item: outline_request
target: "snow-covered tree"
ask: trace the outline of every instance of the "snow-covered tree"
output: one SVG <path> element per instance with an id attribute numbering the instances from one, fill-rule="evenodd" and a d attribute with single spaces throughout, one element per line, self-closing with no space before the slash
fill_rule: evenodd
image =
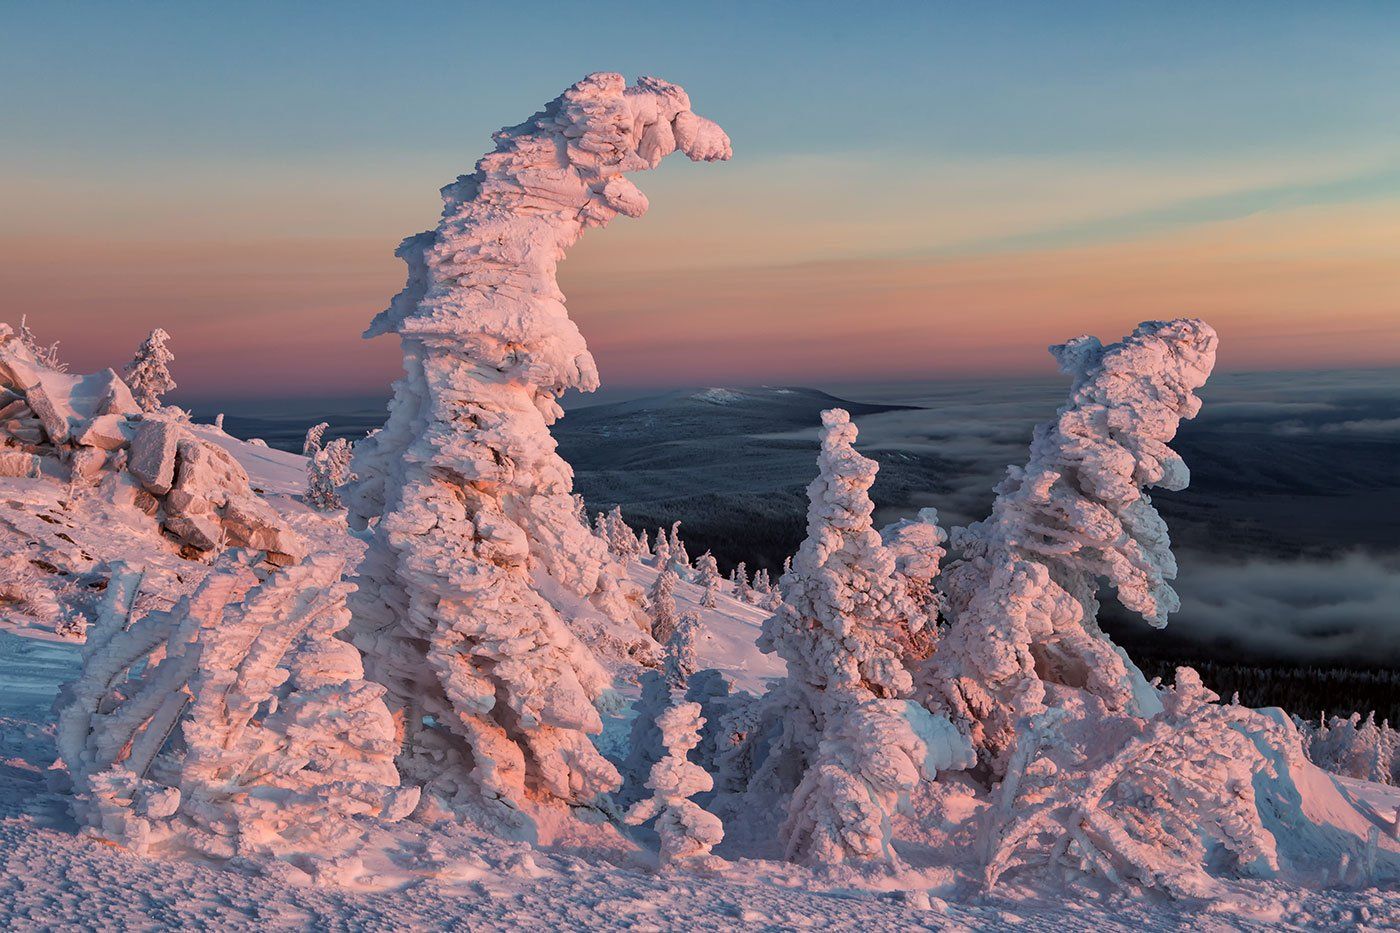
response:
<path id="1" fill-rule="evenodd" d="M 607 515 L 607 525 L 610 544 L 614 554 L 619 560 L 626 561 L 636 558 L 639 554 L 639 547 L 637 539 L 623 518 L 620 506 L 615 506 Z"/>
<path id="2" fill-rule="evenodd" d="M 58 355 L 59 341 L 47 345 L 41 344 L 34 333 L 27 327 L 27 316 L 22 315 L 18 335 L 21 342 L 34 356 L 37 361 L 42 365 L 57 372 L 66 372 L 68 368 L 67 364 L 62 362 Z"/>
<path id="3" fill-rule="evenodd" d="M 353 455 L 352 446 L 348 440 L 338 437 L 322 448 L 318 442 L 307 464 L 308 482 L 306 501 L 315 508 L 328 511 L 342 508 L 343 504 L 338 491 L 350 480 L 350 466 Z"/>
<path id="4" fill-rule="evenodd" d="M 314 425 L 307 430 L 303 445 L 303 456 L 312 457 L 322 446 L 324 435 L 329 426 L 328 422 L 321 422 Z"/>
<path id="5" fill-rule="evenodd" d="M 691 560 L 679 531 L 681 521 L 675 521 L 671 527 L 668 541 L 670 553 L 668 564 L 681 576 L 686 576 L 692 568 Z"/>
<path id="6" fill-rule="evenodd" d="M 944 600 L 935 585 L 946 550 L 943 546 L 949 537 L 940 525 L 937 510 L 933 508 L 922 508 L 915 519 L 902 519 L 881 529 L 882 542 L 894 556 L 896 579 L 900 581 L 916 613 L 901 627 L 900 636 L 903 643 L 906 665 L 919 666 L 933 654 L 937 638 L 937 625 L 942 614 Z"/>
<path id="7" fill-rule="evenodd" d="M 678 702 L 686 700 L 690 679 L 698 668 L 697 645 L 703 628 L 698 616 L 690 611 L 682 615 L 665 645 L 662 669 L 646 671 L 641 678 L 639 699 L 633 704 L 633 718 L 629 736 L 627 757 L 623 763 L 624 785 L 617 797 L 617 802 L 626 805 L 640 799 L 651 768 L 667 752 L 655 720 L 668 708 Z"/>
<path id="8" fill-rule="evenodd" d="M 1018 736 L 1004 779 L 994 792 L 984 844 L 985 881 L 991 886 L 1012 870 L 1037 870 L 1055 876 L 1079 872 L 1161 889 L 1176 897 L 1202 898 L 1218 893 L 1211 872 L 1267 878 L 1279 868 L 1275 838 L 1264 825 L 1256 795 L 1256 775 L 1271 776 L 1279 767 L 1260 747 L 1286 753 L 1297 746 L 1297 738 L 1287 726 L 1244 707 L 1217 703 L 1218 696 L 1204 687 L 1194 669 L 1178 667 L 1175 686 L 1162 694 L 1163 708 L 1149 719 L 1109 712 L 1097 697 L 1081 694 L 1074 702 L 1038 713 Z"/>
<path id="9" fill-rule="evenodd" d="M 1363 719 L 1358 712 L 1346 718 L 1332 717 L 1330 722 L 1323 716 L 1315 727 L 1309 723 L 1299 723 L 1304 735 L 1306 752 L 1312 762 L 1326 771 L 1376 783 L 1389 784 L 1400 782 L 1400 733 L 1391 728 L 1388 721 L 1377 724 L 1373 710 Z"/>
<path id="10" fill-rule="evenodd" d="M 358 581 L 353 632 L 372 676 L 386 685 L 407 731 L 400 769 L 446 808 L 492 820 L 503 832 L 532 832 L 528 810 L 554 803 L 588 804 L 618 786 L 619 776 L 588 739 L 603 726 L 594 703 L 609 685 L 609 676 L 566 619 L 587 610 L 617 620 L 631 616 L 605 547 L 577 518 L 570 467 L 558 456 L 548 428 L 563 412 L 557 400 L 568 390 L 593 391 L 598 385 L 596 364 L 567 312 L 556 279 L 557 263 L 586 229 L 646 212 L 647 198 L 623 175 L 654 166 L 674 150 L 704 161 L 729 158 L 729 141 L 717 125 L 692 113 L 683 89 L 650 77 L 629 88 L 619 74 L 587 76 L 524 123 L 497 132 L 495 149 L 443 191 L 444 211 L 436 230 L 407 238 L 397 252 L 409 267 L 407 286 L 373 322 L 365 336 L 398 333 L 404 350 L 405 375 L 395 383 L 388 421 L 378 433 L 356 445 L 356 483 L 347 497 L 352 525 L 374 528 Z"/>
<path id="11" fill-rule="evenodd" d="M 670 568 L 672 561 L 671 548 L 664 529 L 658 528 L 652 545 L 653 565 L 659 570 Z"/>
<path id="12" fill-rule="evenodd" d="M 658 643 L 664 644 L 668 641 L 678 625 L 680 618 L 674 596 L 674 590 L 679 578 L 674 571 L 668 568 L 658 574 L 648 595 L 648 607 L 651 619 L 651 634 Z"/>
<path id="13" fill-rule="evenodd" d="M 135 399 L 144 412 L 160 411 L 162 396 L 177 387 L 168 369 L 175 356 L 166 345 L 171 336 L 161 328 L 155 328 L 141 344 L 132 361 L 124 370 L 123 375 Z"/>
<path id="14" fill-rule="evenodd" d="M 335 636 L 348 622 L 341 560 L 322 555 L 273 573 L 256 571 L 231 551 L 195 592 L 170 609 L 132 618 L 144 575 L 122 565 L 114 569 L 97 621 L 89 628 L 80 677 L 61 691 L 58 701 L 58 748 L 70 781 L 75 815 L 90 831 L 139 852 L 191 850 L 216 858 L 264 854 L 290 859 L 319 876 L 331 875 L 365 829 L 360 817 L 395 820 L 414 809 L 417 788 L 401 789 L 393 760 L 399 743 L 381 686 L 365 681 L 358 651 Z"/>
<path id="15" fill-rule="evenodd" d="M 647 529 L 643 529 L 638 532 L 638 555 L 640 559 L 647 560 L 653 558 L 653 553 Z"/>
<path id="16" fill-rule="evenodd" d="M 990 518 L 954 532 L 953 542 L 963 556 L 940 576 L 949 599 L 950 624 L 919 695 L 931 710 L 946 712 L 975 743 L 993 770 L 1000 773 L 1014 741 L 1016 720 L 1045 709 L 1047 682 L 1088 690 L 1112 709 L 1150 717 L 1161 706 L 1140 672 L 1099 628 L 1097 592 L 1101 577 L 1115 587 L 1120 603 L 1160 627 L 1179 601 L 1168 583 L 1177 573 L 1165 525 L 1143 490 L 1151 485 L 1176 490 L 1187 486 L 1189 474 L 1182 460 L 1167 446 L 1182 419 L 1195 416 L 1201 404 L 1193 392 L 1205 382 L 1213 366 L 1217 337 L 1203 321 L 1146 322 L 1121 342 L 1106 347 L 1093 337 L 1081 337 L 1051 348 L 1062 370 L 1074 377 L 1070 398 L 1052 421 L 1036 429 L 1027 466 L 1012 469 L 1000 485 Z"/>
<path id="17" fill-rule="evenodd" d="M 900 864 L 892 846 L 891 816 L 921 780 L 933 780 L 938 770 L 971 765 L 971 749 L 944 717 L 936 718 L 907 699 L 914 685 L 900 658 L 897 627 L 913 611 L 895 573 L 895 561 L 871 523 L 873 506 L 868 493 L 879 467 L 855 451 L 856 429 L 843 409 L 824 411 L 818 476 L 809 486 L 808 534 L 795 556 L 791 572 L 782 578 L 783 604 L 764 624 L 758 647 L 787 661 L 788 676 L 775 691 L 775 702 L 787 708 L 782 727 L 754 780 L 759 788 L 791 793 L 781 834 L 787 857 L 825 866 L 851 861 L 893 868 Z"/>
<path id="18" fill-rule="evenodd" d="M 633 805 L 626 814 L 626 822 L 635 826 L 656 818 L 655 828 L 660 840 L 660 864 L 664 868 L 706 858 L 723 837 L 723 826 L 719 818 L 707 812 L 689 798 L 712 789 L 714 785 L 709 774 L 688 760 L 687 753 L 700 743 L 700 732 L 704 722 L 699 703 L 682 702 L 668 706 L 655 720 L 667 754 L 652 766 L 646 786 L 653 791 L 653 795 Z"/>
<path id="19" fill-rule="evenodd" d="M 733 587 L 733 595 L 735 599 L 744 602 L 752 602 L 752 592 L 746 564 L 740 561 L 731 572 L 730 580 Z"/>
<path id="20" fill-rule="evenodd" d="M 695 583 L 703 590 L 700 605 L 704 608 L 715 608 L 720 590 L 723 584 L 723 579 L 719 571 L 717 562 L 711 552 L 707 550 L 697 558 L 695 563 L 696 575 Z"/>

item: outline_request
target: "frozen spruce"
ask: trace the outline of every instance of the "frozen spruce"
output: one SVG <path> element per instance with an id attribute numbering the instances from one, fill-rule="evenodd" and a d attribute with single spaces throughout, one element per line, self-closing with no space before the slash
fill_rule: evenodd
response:
<path id="1" fill-rule="evenodd" d="M 915 519 L 902 519 L 880 530 L 882 542 L 894 556 L 896 579 L 900 581 L 915 613 L 901 629 L 906 663 L 912 666 L 924 665 L 934 652 L 937 638 L 937 626 L 942 614 L 943 598 L 936 587 L 948 536 L 940 525 L 937 510 L 931 507 L 920 509 Z"/>
<path id="2" fill-rule="evenodd" d="M 787 710 L 780 731 L 755 775 L 753 790 L 789 796 L 781 837 L 787 857 L 827 868 L 846 862 L 894 870 L 902 865 L 893 847 L 891 817 L 920 781 L 935 779 L 937 771 L 970 766 L 972 751 L 944 717 L 935 717 L 909 700 L 913 682 L 902 661 L 897 630 L 913 611 L 895 572 L 895 561 L 871 523 L 873 504 L 868 496 L 878 465 L 854 451 L 856 429 L 845 410 L 824 411 L 818 477 L 809 485 L 808 533 L 781 582 L 783 604 L 764 624 L 758 647 L 787 661 L 788 678 L 775 689 L 771 701 Z"/>
<path id="3" fill-rule="evenodd" d="M 344 507 L 338 491 L 350 480 L 350 465 L 352 458 L 352 447 L 348 440 L 339 437 L 322 447 L 318 444 L 307 462 L 307 503 L 320 510 L 328 511 Z"/>
<path id="4" fill-rule="evenodd" d="M 171 336 L 161 328 L 155 328 L 141 344 L 132 361 L 124 370 L 123 375 L 136 401 L 143 411 L 152 412 L 161 409 L 160 397 L 177 387 L 167 367 L 175 358 L 165 343 Z"/>
<path id="5" fill-rule="evenodd" d="M 697 558 L 695 563 L 696 575 L 695 583 L 703 590 L 700 604 L 702 608 L 716 608 L 719 594 L 723 585 L 723 579 L 719 571 L 718 564 L 711 552 L 707 550 Z"/>
<path id="6" fill-rule="evenodd" d="M 588 738 L 603 727 L 594 703 L 609 685 L 608 673 L 570 624 L 570 613 L 584 601 L 607 619 L 632 618 L 606 545 L 577 520 L 570 467 L 557 455 L 548 427 L 563 414 L 558 399 L 565 391 L 597 389 L 597 366 L 565 307 L 556 279 L 557 264 L 585 230 L 646 212 L 647 199 L 625 174 L 655 167 L 672 151 L 706 162 L 730 157 L 730 141 L 717 125 L 693 113 L 682 88 L 648 77 L 629 88 L 617 73 L 587 76 L 526 122 L 497 132 L 495 149 L 443 191 L 444 211 L 437 229 L 407 238 L 397 252 L 409 267 L 406 287 L 372 323 L 365 336 L 396 333 L 403 347 L 405 374 L 395 383 L 388 421 L 379 432 L 355 446 L 356 485 L 347 497 L 352 524 L 374 528 L 360 574 L 353 629 L 372 676 L 385 685 L 407 728 L 401 768 L 439 803 L 461 816 L 475 815 L 504 832 L 533 833 L 532 809 L 568 803 L 586 806 L 617 787 L 620 777 Z"/>
<path id="7" fill-rule="evenodd" d="M 700 703 L 679 702 L 665 708 L 654 720 L 667 754 L 652 766 L 646 785 L 653 792 L 651 796 L 633 805 L 626 814 L 626 823 L 637 826 L 655 818 L 655 828 L 660 840 L 660 863 L 663 868 L 678 867 L 687 863 L 703 864 L 711 859 L 710 852 L 723 838 L 723 827 L 719 818 L 707 812 L 689 798 L 712 789 L 713 783 L 709 773 L 688 759 L 687 754 L 700 743 L 701 728 L 704 724 Z"/>
<path id="8" fill-rule="evenodd" d="M 322 443 L 325 432 L 329 427 L 328 422 L 321 422 L 309 428 L 305 436 L 303 446 L 303 456 L 310 458 L 322 448 Z"/>
<path id="9" fill-rule="evenodd" d="M 674 594 L 678 579 L 674 570 L 667 568 L 659 572 L 648 597 L 648 608 L 650 613 L 652 637 L 660 644 L 666 644 L 675 630 L 680 618 Z"/>
<path id="10" fill-rule="evenodd" d="M 1008 470 L 988 519 L 955 531 L 952 542 L 963 554 L 941 577 L 949 602 L 950 625 L 920 694 L 932 710 L 945 712 L 973 741 L 995 773 L 1001 773 L 1014 740 L 1017 719 L 1046 709 L 1048 684 L 1088 690 L 1113 710 L 1151 717 L 1161 703 L 1138 670 L 1101 630 L 1097 621 L 1099 580 L 1107 580 L 1123 605 L 1158 627 L 1179 604 L 1168 582 L 1177 575 L 1166 526 L 1144 491 L 1148 487 L 1182 490 L 1190 478 L 1184 462 L 1167 446 L 1182 419 L 1194 417 L 1201 405 L 1194 392 L 1205 383 L 1214 363 L 1217 337 L 1201 320 L 1144 323 L 1120 343 L 1104 346 L 1094 337 L 1080 337 L 1051 348 L 1062 370 L 1074 378 L 1070 398 L 1053 420 L 1036 428 L 1027 465 Z"/>
<path id="11" fill-rule="evenodd" d="M 633 717 L 628 744 L 628 754 L 623 763 L 624 786 L 616 795 L 616 802 L 627 805 L 645 796 L 642 789 L 649 776 L 651 767 L 667 753 L 656 721 L 665 709 L 680 701 L 692 699 L 688 694 L 690 679 L 698 667 L 697 649 L 703 626 L 698 616 L 691 611 L 681 616 L 665 647 L 662 670 L 649 670 L 641 677 L 639 699 L 633 703 Z"/>
<path id="12" fill-rule="evenodd" d="M 143 573 L 121 565 L 113 570 L 98 620 L 89 628 L 80 677 L 62 690 L 57 701 L 59 752 L 71 785 L 74 815 L 91 833 L 140 853 L 194 852 L 217 859 L 262 855 L 287 859 L 327 881 L 352 868 L 355 845 L 374 820 L 395 821 L 416 804 L 417 788 L 401 789 L 393 761 L 398 745 L 395 723 L 383 701 L 383 688 L 364 679 L 358 651 L 335 636 L 348 622 L 341 560 L 323 555 L 276 572 L 257 571 L 231 552 L 193 593 L 170 609 L 133 617 Z"/>

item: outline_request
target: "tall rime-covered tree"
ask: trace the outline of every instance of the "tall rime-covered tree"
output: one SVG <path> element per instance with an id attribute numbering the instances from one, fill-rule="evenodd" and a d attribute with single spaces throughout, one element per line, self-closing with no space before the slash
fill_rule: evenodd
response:
<path id="1" fill-rule="evenodd" d="M 756 779 L 774 790 L 791 792 L 782 834 L 788 857 L 826 866 L 848 860 L 894 867 L 899 862 L 891 844 L 891 816 L 903 797 L 922 780 L 932 780 L 937 770 L 971 764 L 971 753 L 948 722 L 907 701 L 914 685 L 902 662 L 897 629 L 913 610 L 895 572 L 895 561 L 871 523 L 873 506 L 868 493 L 879 467 L 853 449 L 857 430 L 844 410 L 824 411 L 818 476 L 809 486 L 808 534 L 781 584 L 784 603 L 765 623 L 758 645 L 787 661 L 787 680 L 774 690 L 791 712 Z M 785 788 L 782 783 L 796 779 L 796 787 Z"/>
<path id="2" fill-rule="evenodd" d="M 1004 768 L 1019 718 L 1046 708 L 1048 684 L 1083 689 L 1098 696 L 1110 710 L 1153 716 L 1161 704 L 1139 671 L 1099 628 L 1097 592 L 1100 578 L 1114 586 L 1120 603 L 1160 627 L 1179 603 L 1168 582 L 1177 574 L 1165 523 L 1143 490 L 1149 487 L 1185 489 L 1190 476 L 1183 461 L 1167 446 L 1182 419 L 1194 417 L 1201 404 L 1194 391 L 1205 383 L 1214 363 L 1217 337 L 1201 320 L 1144 323 L 1121 342 L 1104 347 L 1095 337 L 1080 337 L 1051 348 L 1062 370 L 1074 378 L 1070 398 L 1053 420 L 1036 428 L 1027 465 L 1008 470 L 988 519 L 956 531 L 952 540 L 963 556 L 942 575 L 952 621 L 920 694 L 932 710 L 945 711 L 974 742 L 997 773 Z"/>
<path id="3" fill-rule="evenodd" d="M 598 388 L 596 364 L 567 312 L 556 279 L 557 263 L 586 229 L 645 212 L 648 200 L 624 174 L 653 167 L 674 150 L 706 162 L 730 157 L 729 140 L 717 125 L 693 113 L 682 88 L 650 77 L 629 88 L 619 74 L 589 75 L 520 126 L 502 129 L 476 170 L 443 188 L 444 212 L 436 230 L 406 238 L 397 253 L 408 265 L 408 284 L 365 335 L 399 334 L 406 372 L 396 383 L 385 428 L 356 446 L 354 469 L 360 480 L 348 497 L 352 523 L 374 525 L 355 604 L 354 636 L 371 672 L 403 711 L 407 735 L 401 766 L 406 778 L 427 786 L 432 798 L 460 813 L 491 814 L 507 830 L 529 831 L 528 809 L 551 800 L 585 804 L 616 787 L 619 776 L 588 739 L 602 727 L 594 703 L 609 682 L 597 659 L 570 629 L 560 604 L 622 597 L 620 588 L 600 581 L 613 558 L 576 516 L 570 467 L 558 457 L 548 427 L 563 413 L 557 399 L 566 391 Z M 602 608 L 620 619 L 629 611 L 619 604 Z"/>

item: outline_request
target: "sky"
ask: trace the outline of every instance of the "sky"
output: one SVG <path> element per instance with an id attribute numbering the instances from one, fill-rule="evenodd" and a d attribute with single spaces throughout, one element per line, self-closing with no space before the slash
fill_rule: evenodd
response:
<path id="1" fill-rule="evenodd" d="M 610 386 L 801 384 L 1050 374 L 1046 345 L 1086 331 L 1113 340 L 1144 319 L 1198 314 L 1217 326 L 1226 371 L 1400 366 L 1400 3 L 778 3 L 401 4 L 0 3 L 0 320 L 28 322 L 80 371 L 121 364 L 153 325 L 169 330 L 183 399 L 385 393 L 401 362 L 393 337 L 364 342 L 360 332 L 403 283 L 397 241 L 436 222 L 439 187 L 472 167 L 497 128 L 519 122 L 589 71 L 653 74 L 686 86 L 696 110 L 725 126 L 735 143 L 732 163 L 694 166 L 678 156 L 637 181 L 652 201 L 649 215 L 588 233 L 560 269 L 569 304 Z"/>

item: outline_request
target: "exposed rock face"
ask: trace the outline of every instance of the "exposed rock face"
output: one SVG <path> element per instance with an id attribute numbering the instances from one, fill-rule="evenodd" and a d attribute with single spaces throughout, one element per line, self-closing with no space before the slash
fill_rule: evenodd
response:
<path id="1" fill-rule="evenodd" d="M 178 425 L 169 421 L 151 420 L 142 422 L 130 444 L 127 468 L 154 495 L 164 495 L 171 491 L 175 472 L 175 461 L 180 429 Z"/>
<path id="2" fill-rule="evenodd" d="M 71 481 L 101 485 L 106 497 L 157 518 L 164 530 L 196 555 L 233 545 L 267 552 L 272 563 L 285 564 L 302 558 L 305 547 L 274 510 L 252 492 L 246 472 L 226 451 L 197 437 L 178 418 L 142 412 L 125 383 L 110 369 L 91 375 L 67 375 L 43 365 L 7 325 L 0 324 L 0 476 L 38 477 L 51 462 L 53 475 L 62 476 L 65 468 Z"/>

